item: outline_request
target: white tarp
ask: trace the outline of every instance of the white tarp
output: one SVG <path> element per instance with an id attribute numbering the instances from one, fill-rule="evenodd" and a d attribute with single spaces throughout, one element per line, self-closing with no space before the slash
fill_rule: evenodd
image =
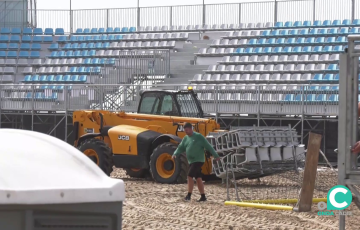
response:
<path id="1" fill-rule="evenodd" d="M 124 201 L 125 197 L 125 189 L 123 180 L 109 178 L 103 173 L 100 168 L 81 152 L 72 146 L 54 137 L 41 133 L 30 131 L 14 129 L 0 129 L 0 204 L 43 204 L 76 203 L 103 202 Z"/>

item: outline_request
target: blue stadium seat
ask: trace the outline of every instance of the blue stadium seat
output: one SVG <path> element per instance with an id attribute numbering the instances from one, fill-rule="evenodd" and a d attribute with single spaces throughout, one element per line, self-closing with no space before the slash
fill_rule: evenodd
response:
<path id="1" fill-rule="evenodd" d="M 95 48 L 95 44 L 93 43 L 88 43 L 87 45 L 87 49 L 91 49 Z"/>
<path id="2" fill-rule="evenodd" d="M 235 53 L 244 53 L 244 48 L 237 48 L 235 51 Z"/>
<path id="3" fill-rule="evenodd" d="M 280 34 L 280 30 L 275 30 L 271 31 L 271 32 L 269 36 L 279 36 Z"/>
<path id="4" fill-rule="evenodd" d="M 351 25 L 351 20 L 347 19 L 345 19 L 342 21 L 342 25 Z"/>
<path id="5" fill-rule="evenodd" d="M 51 36 L 44 36 L 43 42 L 48 43 L 52 43 L 53 41 L 53 37 Z"/>
<path id="6" fill-rule="evenodd" d="M 53 75 L 48 75 L 47 77 L 47 81 L 50 82 L 54 82 L 55 78 L 55 76 Z"/>
<path id="7" fill-rule="evenodd" d="M 323 79 L 323 74 L 315 74 L 312 80 L 313 81 L 322 81 Z"/>
<path id="8" fill-rule="evenodd" d="M 275 45 L 276 43 L 276 39 L 275 38 L 271 38 L 267 40 L 266 44 L 269 45 Z"/>
<path id="9" fill-rule="evenodd" d="M 312 25 L 312 21 L 307 21 L 309 20 L 305 21 L 304 20 L 303 25 L 305 27 L 311 27 Z"/>
<path id="10" fill-rule="evenodd" d="M 315 37 L 308 37 L 305 41 L 305 43 L 311 43 L 309 44 L 315 43 Z"/>
<path id="11" fill-rule="evenodd" d="M 334 26 L 340 26 L 341 24 L 341 20 L 334 20 L 331 25 Z"/>
<path id="12" fill-rule="evenodd" d="M 115 60 L 117 59 L 114 58 L 110 58 L 106 60 L 105 58 L 106 64 L 108 64 L 114 65 L 115 64 Z M 101 62 L 101 64 L 102 64 L 102 63 Z"/>
<path id="13" fill-rule="evenodd" d="M 7 50 L 7 43 L 0 43 L 0 50 Z"/>
<path id="14" fill-rule="evenodd" d="M 80 50 L 76 50 L 74 53 L 74 57 L 81 57 L 81 51 Z"/>
<path id="15" fill-rule="evenodd" d="M 17 51 L 8 51 L 7 54 L 7 58 L 17 58 L 18 54 Z"/>
<path id="16" fill-rule="evenodd" d="M 51 35 L 51 37 L 54 33 L 53 29 L 51 28 L 45 28 L 44 33 L 46 35 Z"/>
<path id="17" fill-rule="evenodd" d="M 62 28 L 56 28 L 55 31 L 55 35 L 64 35 L 64 29 Z"/>
<path id="18" fill-rule="evenodd" d="M 88 56 L 88 51 L 87 50 L 81 51 L 80 57 L 81 56 L 82 57 L 88 57 L 89 55 Z"/>
<path id="19" fill-rule="evenodd" d="M 318 30 L 318 34 L 328 34 L 328 29 L 327 28 L 323 28 Z"/>
<path id="20" fill-rule="evenodd" d="M 322 21 L 321 20 L 318 20 L 314 21 L 314 22 L 313 26 L 316 27 L 322 26 Z"/>
<path id="21" fill-rule="evenodd" d="M 326 43 L 335 43 L 336 41 L 336 37 L 330 37 L 326 38 L 325 44 Z"/>
<path id="22" fill-rule="evenodd" d="M 330 90 L 330 87 L 325 85 L 322 85 L 320 88 L 320 90 L 325 91 Z M 328 76 L 323 77 L 325 78 Z"/>
<path id="23" fill-rule="evenodd" d="M 85 73 L 86 72 L 85 67 L 81 66 L 83 67 L 78 67 L 76 72 L 80 74 L 83 73 Z"/>
<path id="24" fill-rule="evenodd" d="M 0 35 L 0 42 L 8 42 L 9 40 L 9 36 L 7 35 Z"/>
<path id="25" fill-rule="evenodd" d="M 67 36 L 59 36 L 58 41 L 59 42 L 61 43 L 69 41 L 67 39 Z"/>
<path id="26" fill-rule="evenodd" d="M 65 53 L 66 55 L 65 51 L 60 51 L 57 53 L 57 57 L 65 57 Z"/>
<path id="27" fill-rule="evenodd" d="M 92 67 L 87 67 L 85 68 L 83 73 L 87 73 L 88 74 L 92 73 Z"/>
<path id="28" fill-rule="evenodd" d="M 101 72 L 101 67 L 99 66 L 97 66 L 93 68 L 92 71 L 93 73 L 98 74 Z"/>
<path id="29" fill-rule="evenodd" d="M 274 27 L 278 28 L 283 27 L 284 27 L 283 22 L 276 22 Z"/>
<path id="30" fill-rule="evenodd" d="M 76 28 L 75 34 L 82 34 L 83 33 L 83 29 L 82 28 L 78 28 L 77 30 Z"/>
<path id="31" fill-rule="evenodd" d="M 20 36 L 18 35 L 11 35 L 10 40 L 10 42 L 20 42 Z"/>
<path id="32" fill-rule="evenodd" d="M 81 36 L 77 36 L 77 41 L 79 42 L 81 42 L 85 41 L 85 38 L 86 36 L 79 35 Z"/>
<path id="33" fill-rule="evenodd" d="M 33 33 L 33 32 L 32 28 L 24 28 L 23 31 L 23 35 L 32 35 Z"/>
<path id="34" fill-rule="evenodd" d="M 343 46 L 339 45 L 341 46 L 336 46 L 333 48 L 333 52 L 340 52 L 344 51 L 344 50 Z"/>
<path id="35" fill-rule="evenodd" d="M 11 30 L 11 34 L 15 34 L 20 35 L 21 33 L 21 28 L 12 28 Z"/>
<path id="36" fill-rule="evenodd" d="M 336 102 L 339 101 L 339 96 L 337 95 L 330 95 L 328 101 L 332 102 Z"/>
<path id="37" fill-rule="evenodd" d="M 63 77 L 63 81 L 66 82 L 70 82 L 71 80 L 71 75 L 64 75 Z M 76 69 L 76 67 L 71 67 L 71 69 L 74 68 Z"/>
<path id="38" fill-rule="evenodd" d="M 268 54 L 272 53 L 272 47 L 266 47 L 263 49 L 263 53 Z"/>
<path id="39" fill-rule="evenodd" d="M 292 94 L 287 94 L 286 96 L 285 94 L 284 101 L 294 101 L 294 95 Z"/>
<path id="40" fill-rule="evenodd" d="M 293 27 L 293 22 L 292 21 L 289 21 L 285 22 L 284 28 L 285 27 Z"/>
<path id="41" fill-rule="evenodd" d="M 86 49 L 87 45 L 87 43 L 81 43 L 78 48 L 79 49 Z"/>
<path id="42" fill-rule="evenodd" d="M 136 27 L 130 27 L 129 32 L 133 33 L 136 32 Z"/>
<path id="43" fill-rule="evenodd" d="M 37 43 L 33 43 L 31 46 L 31 50 L 41 50 L 41 44 Z"/>
<path id="44" fill-rule="evenodd" d="M 15 50 L 19 49 L 19 44 L 17 43 L 9 43 L 8 48 L 10 50 Z"/>
<path id="45" fill-rule="evenodd" d="M 317 28 L 313 28 L 315 29 L 311 29 L 309 33 L 309 34 L 313 35 L 317 35 L 319 33 Z"/>
<path id="46" fill-rule="evenodd" d="M 301 31 L 300 29 L 299 35 L 305 35 L 309 34 L 309 30 L 307 29 L 302 29 Z"/>
<path id="47" fill-rule="evenodd" d="M 30 44 L 28 43 L 21 43 L 20 48 L 20 50 L 30 50 Z"/>
<path id="48" fill-rule="evenodd" d="M 68 50 L 65 54 L 66 57 L 74 57 L 73 51 L 71 49 L 69 52 Z"/>
<path id="49" fill-rule="evenodd" d="M 40 80 L 40 79 L 39 75 L 33 75 L 31 80 L 32 82 L 36 82 Z"/>
<path id="50" fill-rule="evenodd" d="M 328 68 L 326 69 L 328 70 L 335 71 L 339 70 L 338 65 L 336 64 L 329 64 Z"/>
<path id="51" fill-rule="evenodd" d="M 325 46 L 323 50 L 323 52 L 332 52 L 332 46 Z"/>
<path id="52" fill-rule="evenodd" d="M 84 36 L 84 41 L 88 42 L 93 40 L 93 37 L 91 36 Z"/>
<path id="53" fill-rule="evenodd" d="M 339 34 L 349 34 L 349 28 L 341 28 L 339 32 Z"/>
<path id="54" fill-rule="evenodd" d="M 79 43 L 75 43 L 71 44 L 71 49 L 75 50 L 79 48 Z"/>
<path id="55" fill-rule="evenodd" d="M 297 47 L 293 47 L 292 52 L 295 53 L 300 53 L 302 49 L 302 47 L 298 46 Z"/>
<path id="56" fill-rule="evenodd" d="M 77 75 L 74 75 L 70 76 L 70 77 L 69 81 L 73 82 L 77 82 L 79 78 L 79 76 Z"/>
<path id="57" fill-rule="evenodd" d="M 289 36 L 294 36 L 298 35 L 299 30 L 295 29 L 289 31 Z"/>
<path id="58" fill-rule="evenodd" d="M 104 42 L 102 47 L 105 49 L 109 48 L 110 47 L 110 43 L 109 42 L 105 42 L 105 44 Z"/>
<path id="59" fill-rule="evenodd" d="M 127 27 L 123 27 L 121 31 L 123 33 L 129 32 L 129 28 Z"/>
<path id="60" fill-rule="evenodd" d="M 50 87 L 47 85 L 41 85 L 40 88 L 42 90 L 48 89 Z"/>
<path id="61" fill-rule="evenodd" d="M 54 82 L 62 82 L 63 80 L 63 75 L 56 75 L 54 79 Z"/>
<path id="62" fill-rule="evenodd" d="M 86 82 L 87 80 L 87 76 L 85 75 L 81 75 L 79 78 L 79 82 Z"/>
<path id="63" fill-rule="evenodd" d="M 311 46 L 304 46 L 301 51 L 302 52 L 308 53 L 313 52 L 311 50 Z"/>
<path id="64" fill-rule="evenodd" d="M 43 33 L 43 32 L 42 28 L 34 28 L 33 33 L 35 35 L 42 35 Z"/>
<path id="65" fill-rule="evenodd" d="M 354 34 L 359 33 L 359 28 L 353 27 L 355 28 L 351 28 L 349 32 L 349 34 Z"/>
<path id="66" fill-rule="evenodd" d="M 40 58 L 40 52 L 38 51 L 31 51 L 30 54 L 30 58 Z"/>
<path id="67" fill-rule="evenodd" d="M 279 45 L 280 44 L 281 45 L 285 43 L 285 38 L 279 38 L 276 40 L 276 44 Z"/>
<path id="68" fill-rule="evenodd" d="M 123 39 L 123 35 L 115 35 L 115 40 L 122 40 Z"/>
<path id="69" fill-rule="evenodd" d="M 108 27 L 106 30 L 106 33 L 113 33 L 114 31 L 112 27 Z"/>
<path id="70" fill-rule="evenodd" d="M 4 27 L 2 29 L 1 27 L 0 34 L 10 34 L 10 29 L 5 27 Z"/>
<path id="71" fill-rule="evenodd" d="M 98 29 L 96 28 L 92 28 L 90 32 L 92 34 L 97 34 L 98 33 Z"/>
<path id="72" fill-rule="evenodd" d="M 285 47 L 282 52 L 285 53 L 291 53 L 292 51 L 292 47 Z"/>
<path id="73" fill-rule="evenodd" d="M 23 82 L 31 82 L 32 80 L 32 76 L 30 75 L 26 75 L 24 78 Z"/>
<path id="74" fill-rule="evenodd" d="M 252 53 L 253 52 L 253 48 L 251 47 L 247 48 L 246 48 L 244 52 L 245 53 Z"/>
<path id="75" fill-rule="evenodd" d="M 77 42 L 78 40 L 78 36 L 76 36 L 72 35 L 72 37 L 71 35 L 69 41 L 72 42 Z"/>
<path id="76" fill-rule="evenodd" d="M 109 41 L 109 39 L 107 35 L 101 35 L 100 40 L 101 41 Z"/>
<path id="77" fill-rule="evenodd" d="M 0 51 L 0 57 L 5 58 L 6 56 L 6 51 Z"/>
<path id="78" fill-rule="evenodd" d="M 360 24 L 360 19 L 354 19 L 352 25 L 354 25 L 359 26 Z"/>
<path id="79" fill-rule="evenodd" d="M 96 65 L 100 64 L 101 65 L 108 64 L 107 60 L 108 62 L 108 59 L 106 58 L 102 58 L 96 63 L 93 64 Z M 259 46 L 258 48 L 260 48 Z"/>
<path id="80" fill-rule="evenodd" d="M 86 65 L 90 65 L 91 63 L 91 58 L 86 58 L 85 60 L 84 58 L 83 64 Z"/>
<path id="81" fill-rule="evenodd" d="M 89 52 L 89 56 L 96 56 L 96 51 L 94 50 L 90 50 Z"/>
<path id="82" fill-rule="evenodd" d="M 26 42 L 30 43 L 31 41 L 31 37 L 28 35 L 23 35 L 21 40 L 24 44 Z"/>
<path id="83" fill-rule="evenodd" d="M 318 37 L 317 39 L 316 37 L 315 43 L 325 43 L 325 38 L 323 37 Z"/>
<path id="84" fill-rule="evenodd" d="M 101 34 L 105 33 L 105 29 L 103 28 L 99 28 L 98 31 L 99 34 Z"/>
<path id="85" fill-rule="evenodd" d="M 322 52 L 322 48 L 324 47 L 320 46 L 315 46 L 312 52 L 313 52 L 317 53 Z"/>
<path id="86" fill-rule="evenodd" d="M 117 27 L 114 28 L 114 33 L 120 33 L 121 32 L 121 28 Z"/>
<path id="87" fill-rule="evenodd" d="M 334 35 L 338 34 L 338 28 L 332 28 L 328 30 L 327 34 L 334 34 Z"/>
<path id="88" fill-rule="evenodd" d="M 54 58 L 58 57 L 58 52 L 56 51 L 52 51 L 50 55 L 49 56 L 50 58 Z"/>
<path id="89" fill-rule="evenodd" d="M 346 37 L 339 37 L 336 39 L 337 40 L 333 42 L 342 43 L 348 42 L 347 41 Z"/>
<path id="90" fill-rule="evenodd" d="M 333 74 L 326 74 L 323 78 L 324 81 L 333 81 L 334 79 L 334 78 Z"/>
<path id="91" fill-rule="evenodd" d="M 266 43 L 266 38 L 262 38 L 258 39 L 258 40 L 257 44 L 260 45 L 265 45 Z"/>
<path id="92" fill-rule="evenodd" d="M 315 95 L 315 101 L 326 101 L 326 94 L 321 94 L 319 95 Z"/>
<path id="93" fill-rule="evenodd" d="M 262 53 L 262 47 L 258 47 L 254 49 L 254 53 L 257 54 Z"/>
<path id="94" fill-rule="evenodd" d="M 294 23 L 294 27 L 302 27 L 303 25 L 301 21 L 295 21 Z"/>
<path id="95" fill-rule="evenodd" d="M 271 32 L 270 30 L 264 30 L 261 34 L 261 36 L 269 36 Z"/>
<path id="96" fill-rule="evenodd" d="M 108 39 L 107 37 L 108 41 L 114 41 L 115 39 L 115 35 L 108 35 Z"/>
<path id="97" fill-rule="evenodd" d="M 331 24 L 331 20 L 325 20 L 324 22 L 323 20 L 322 26 L 330 26 Z"/>
<path id="98" fill-rule="evenodd" d="M 94 35 L 96 36 L 92 36 L 91 41 L 100 41 L 101 40 L 101 36 L 99 35 Z"/>
<path id="99" fill-rule="evenodd" d="M 305 38 L 303 37 L 299 37 L 298 39 L 297 37 L 296 44 L 301 44 L 305 43 Z"/>
<path id="100" fill-rule="evenodd" d="M 39 81 L 43 82 L 41 83 L 47 82 L 47 75 L 41 75 Z"/>
<path id="101" fill-rule="evenodd" d="M 83 30 L 83 34 L 90 34 L 90 29 L 88 28 L 84 28 Z"/>
<path id="102" fill-rule="evenodd" d="M 41 43 L 43 39 L 43 37 L 41 36 L 33 36 L 32 42 L 37 43 Z"/>
<path id="103" fill-rule="evenodd" d="M 275 53 L 281 53 L 282 51 L 282 47 L 275 47 L 273 51 Z"/>
<path id="104" fill-rule="evenodd" d="M 68 50 L 72 49 L 72 44 L 70 43 L 65 44 L 62 48 L 64 50 Z M 74 44 L 75 44 L 75 43 L 74 42 Z M 52 43 L 52 45 L 53 45 L 53 44 Z"/>
<path id="105" fill-rule="evenodd" d="M 251 39 L 246 43 L 249 45 L 253 45 L 257 43 L 257 39 Z"/>

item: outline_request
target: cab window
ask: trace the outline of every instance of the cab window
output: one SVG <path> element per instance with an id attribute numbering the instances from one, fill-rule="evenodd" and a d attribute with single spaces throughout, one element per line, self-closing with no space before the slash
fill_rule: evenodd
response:
<path id="1" fill-rule="evenodd" d="M 157 114 L 158 110 L 159 103 L 160 99 L 158 96 L 154 95 L 147 95 L 142 98 L 141 103 L 139 110 L 139 113 L 148 114 Z"/>
<path id="2" fill-rule="evenodd" d="M 177 116 L 178 116 L 178 112 L 176 108 L 176 106 L 171 95 L 164 95 L 163 98 L 161 106 L 160 114 L 162 115 Z"/>

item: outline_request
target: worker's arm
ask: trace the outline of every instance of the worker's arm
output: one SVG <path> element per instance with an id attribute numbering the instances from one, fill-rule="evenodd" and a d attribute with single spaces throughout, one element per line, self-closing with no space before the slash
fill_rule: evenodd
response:
<path id="1" fill-rule="evenodd" d="M 180 144 L 178 146 L 173 155 L 174 156 L 176 156 L 184 152 L 185 152 L 186 149 L 185 146 L 186 137 L 184 137 Z"/>
<path id="2" fill-rule="evenodd" d="M 205 149 L 211 153 L 213 157 L 217 159 L 218 158 L 220 157 L 217 153 L 213 147 L 207 140 L 203 135 L 202 137 L 202 142 Z"/>

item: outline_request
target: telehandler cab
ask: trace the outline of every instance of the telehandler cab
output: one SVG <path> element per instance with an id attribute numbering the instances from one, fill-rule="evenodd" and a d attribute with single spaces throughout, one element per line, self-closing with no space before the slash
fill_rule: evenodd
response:
<path id="1" fill-rule="evenodd" d="M 185 183 L 187 178 L 188 164 L 185 154 L 172 160 L 172 155 L 184 136 L 183 125 L 187 122 L 193 124 L 194 130 L 205 136 L 211 132 L 221 132 L 220 127 L 215 120 L 203 118 L 204 114 L 197 96 L 192 89 L 184 91 L 150 90 L 140 92 L 140 102 L 136 113 L 114 112 L 97 110 L 89 111 L 75 111 L 73 114 L 73 121 L 75 137 L 75 145 L 90 158 L 108 175 L 113 171 L 113 166 L 120 168 L 124 168 L 129 176 L 139 178 L 145 177 L 149 172 L 154 180 L 160 183 Z M 212 160 L 207 156 L 207 160 L 202 169 L 203 175 L 208 175 L 212 174 Z"/>

